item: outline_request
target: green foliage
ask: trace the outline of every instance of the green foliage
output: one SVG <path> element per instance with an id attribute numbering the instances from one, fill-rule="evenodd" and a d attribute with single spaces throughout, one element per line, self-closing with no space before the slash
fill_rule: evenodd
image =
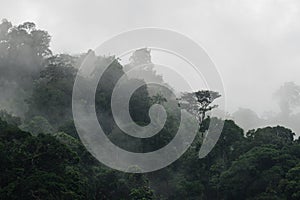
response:
<path id="1" fill-rule="evenodd" d="M 33 135 L 37 135 L 41 133 L 50 134 L 54 132 L 54 130 L 50 123 L 44 118 L 40 116 L 33 117 L 30 121 L 26 122 L 20 126 L 20 130 L 21 129 L 28 132 L 32 133 Z"/>
<path id="2" fill-rule="evenodd" d="M 180 106 L 196 116 L 200 122 L 204 121 L 207 112 L 217 107 L 217 105 L 211 105 L 215 99 L 219 98 L 221 95 L 217 92 L 206 90 L 200 90 L 200 91 L 189 93 L 184 93 L 181 98 Z"/>
<path id="3" fill-rule="evenodd" d="M 281 181 L 281 186 L 283 191 L 287 198 L 287 199 L 294 200 L 300 199 L 300 166 L 298 163 L 298 165 L 292 168 L 287 172 L 286 177 L 286 178 Z"/>
<path id="4" fill-rule="evenodd" d="M 11 81 L 17 82 L 20 87 L 25 88 L 30 85 L 30 81 L 33 76 L 36 76 L 43 66 L 43 62 L 44 58 L 52 54 L 49 48 L 50 38 L 49 34 L 45 31 L 37 29 L 34 23 L 26 22 L 20 25 L 14 26 L 9 22 L 7 20 L 3 20 L 0 26 L 0 79 L 3 79 Z"/>
<path id="5" fill-rule="evenodd" d="M 40 134 L 37 136 L 32 136 L 28 133 L 22 131 L 16 127 L 0 120 L 0 157 L 1 161 L 0 170 L 0 199 L 97 199 L 154 199 L 153 191 L 149 187 L 148 182 L 142 174 L 134 177 L 114 171 L 102 166 L 96 161 L 91 156 L 84 148 L 80 142 L 76 139 L 63 133 L 56 134 L 55 136 Z"/>
<path id="6" fill-rule="evenodd" d="M 53 57 L 50 64 L 43 70 L 41 72 L 39 78 L 35 82 L 33 89 L 32 95 L 27 101 L 29 105 L 29 109 L 27 113 L 27 118 L 31 118 L 35 116 L 41 116 L 48 120 L 52 125 L 56 128 L 62 124 L 66 121 L 70 120 L 72 116 L 71 106 L 72 96 L 72 91 L 75 78 L 77 71 L 75 68 L 69 66 L 65 66 L 61 63 L 60 57 L 59 56 L 54 59 L 58 59 L 56 64 Z M 67 58 L 71 60 L 73 58 Z"/>
<path id="7" fill-rule="evenodd" d="M 274 200 L 293 200 L 300 199 L 300 140 L 294 140 L 295 135 L 291 130 L 281 126 L 260 128 L 246 133 L 231 120 L 225 120 L 222 133 L 215 147 L 204 159 L 197 159 L 204 135 L 210 123 L 219 123 L 221 119 L 206 117 L 206 113 L 217 106 L 211 104 L 221 95 L 217 92 L 202 90 L 192 93 L 185 93 L 180 100 L 180 106 L 192 113 L 198 118 L 201 126 L 194 142 L 184 155 L 170 166 L 149 174 L 131 174 L 119 172 L 108 168 L 99 163 L 85 148 L 79 139 L 72 117 L 72 90 L 78 67 L 86 56 L 91 56 L 97 69 L 109 65 L 100 80 L 97 88 L 95 102 L 98 119 L 109 138 L 120 147 L 135 152 L 148 152 L 161 148 L 170 142 L 177 131 L 180 118 L 180 111 L 177 100 L 169 89 L 144 86 L 135 91 L 130 100 L 130 113 L 133 120 L 140 125 L 147 125 L 150 121 L 148 113 L 151 104 L 162 104 L 166 109 L 168 116 L 165 126 L 156 136 L 147 139 L 133 138 L 123 133 L 115 124 L 111 110 L 111 95 L 116 83 L 125 73 L 118 59 L 113 56 L 106 57 L 98 56 L 91 50 L 86 54 L 75 56 L 65 54 L 53 55 L 49 47 L 50 37 L 46 31 L 37 29 L 34 23 L 27 22 L 14 27 L 10 22 L 4 19 L 0 25 L 0 84 L 1 90 L 0 103 L 1 107 L 0 116 L 0 199 L 76 199 L 141 200 L 168 199 L 176 200 L 189 199 L 215 200 L 219 199 Z M 133 68 L 141 64 L 145 74 L 163 84 L 163 80 L 154 70 L 149 49 L 139 49 L 131 56 L 131 63 L 124 67 Z M 289 83 L 277 92 L 283 115 L 290 119 L 289 108 L 298 106 L 299 88 Z M 126 78 L 125 86 L 130 87 L 138 83 L 144 84 L 143 80 Z M 82 98 L 90 88 L 82 86 Z M 96 79 L 99 75 L 96 70 L 91 76 Z M 87 86 L 89 80 L 79 76 Z M 91 99 L 87 99 L 87 103 L 93 103 Z M 6 107 L 9 112 L 1 110 Z M 256 117 L 250 114 L 251 119 Z"/>
<path id="8" fill-rule="evenodd" d="M 9 113 L 5 110 L 0 110 L 0 119 L 1 119 L 5 121 L 9 124 L 17 126 L 21 125 L 21 121 L 20 117 L 15 116 Z"/>
<path id="9" fill-rule="evenodd" d="M 279 148 L 281 148 L 286 145 L 294 143 L 293 142 L 295 133 L 294 133 L 289 129 L 279 126 L 275 127 L 267 127 L 262 129 L 252 130 L 246 133 L 247 137 L 247 139 L 251 141 L 250 145 L 252 145 L 250 147 L 260 146 L 266 144 L 274 145 Z"/>
<path id="10" fill-rule="evenodd" d="M 45 31 L 37 29 L 34 23 L 28 22 L 15 26 L 10 22 L 4 19 L 0 25 L 0 92 L 1 90 L 0 102 L 1 106 L 8 111 L 22 117 L 28 108 L 24 101 L 31 94 L 34 78 L 38 76 L 40 71 L 44 68 L 44 62 L 46 57 L 51 56 L 51 50 L 49 49 L 50 39 L 49 34 Z"/>

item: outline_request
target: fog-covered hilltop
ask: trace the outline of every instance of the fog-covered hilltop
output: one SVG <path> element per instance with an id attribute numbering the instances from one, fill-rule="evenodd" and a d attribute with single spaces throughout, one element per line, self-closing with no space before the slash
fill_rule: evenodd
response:
<path id="1" fill-rule="evenodd" d="M 182 95 L 183 102 L 173 104 L 177 99 L 172 96 L 172 90 L 160 90 L 154 95 L 146 85 L 136 90 L 130 100 L 130 114 L 135 123 L 142 126 L 150 123 L 148 112 L 152 104 L 160 104 L 166 107 L 168 116 L 164 128 L 156 135 L 148 139 L 135 138 L 123 133 L 113 119 L 111 108 L 111 93 L 119 78 L 124 75 L 126 70 L 116 57 L 96 55 L 92 50 L 79 55 L 53 54 L 49 46 L 50 36 L 46 31 L 38 29 L 34 23 L 27 22 L 20 25 L 14 25 L 4 19 L 0 25 L 0 174 L 0 199 L 103 199 L 116 200 L 123 199 L 136 200 L 167 199 L 174 200 L 191 199 L 270 199 L 295 200 L 300 199 L 299 191 L 300 185 L 300 144 L 293 131 L 277 124 L 283 119 L 293 125 L 299 114 L 292 112 L 298 105 L 299 87 L 291 83 L 284 85 L 276 94 L 282 109 L 278 117 L 271 118 L 276 125 L 272 127 L 265 127 L 249 131 L 245 131 L 232 120 L 225 120 L 222 133 L 215 147 L 205 158 L 199 159 L 199 151 L 210 122 L 221 124 L 222 120 L 206 116 L 208 111 L 217 108 L 213 101 L 220 96 L 218 91 L 208 91 L 202 90 Z M 133 174 L 120 172 L 109 168 L 100 163 L 85 149 L 78 136 L 72 117 L 72 91 L 75 78 L 78 73 L 78 68 L 86 56 L 92 56 L 92 64 L 98 69 L 110 63 L 100 80 L 94 100 L 84 98 L 86 93 L 90 88 L 83 84 L 79 91 L 87 106 L 95 104 L 98 121 L 111 141 L 124 149 L 135 152 L 149 152 L 163 147 L 172 140 L 180 122 L 179 109 L 185 109 L 199 120 L 200 128 L 192 145 L 182 157 L 166 168 L 146 174 Z M 263 127 L 265 122 L 253 112 L 246 110 L 241 110 L 234 114 L 235 120 L 242 124 L 244 121 L 248 128 Z M 139 83 L 145 84 L 143 79 L 126 77 L 124 83 L 125 88 Z M 163 79 L 151 68 L 146 68 L 147 73 L 163 83 Z M 131 65 L 136 65 L 138 60 L 133 53 Z M 86 83 L 91 80 L 81 76 L 81 82 Z M 94 78 L 98 75 L 96 70 L 89 78 Z"/>

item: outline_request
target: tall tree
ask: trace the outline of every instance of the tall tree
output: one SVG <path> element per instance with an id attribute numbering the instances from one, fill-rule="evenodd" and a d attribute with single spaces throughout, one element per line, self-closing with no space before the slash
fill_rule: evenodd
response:
<path id="1" fill-rule="evenodd" d="M 191 113 L 197 117 L 200 123 L 205 119 L 206 115 L 207 112 L 217 107 L 217 105 L 211 105 L 215 99 L 219 98 L 221 95 L 217 92 L 206 90 L 200 90 L 200 91 L 189 93 L 183 93 L 182 97 L 180 99 L 180 103 L 179 105 L 184 109 Z"/>

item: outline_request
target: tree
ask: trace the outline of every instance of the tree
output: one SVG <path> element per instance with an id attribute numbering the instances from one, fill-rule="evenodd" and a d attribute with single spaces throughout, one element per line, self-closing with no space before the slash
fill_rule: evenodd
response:
<path id="1" fill-rule="evenodd" d="M 200 90 L 200 91 L 189 93 L 184 93 L 180 99 L 181 101 L 179 105 L 184 109 L 196 116 L 200 123 L 205 119 L 206 115 L 207 112 L 217 107 L 217 105 L 211 105 L 213 101 L 221 96 L 218 92 L 211 91 L 207 90 Z"/>
<path id="2" fill-rule="evenodd" d="M 151 97 L 150 98 L 150 102 L 153 104 L 162 104 L 166 102 L 167 102 L 167 100 L 162 94 L 158 93 L 157 94 Z"/>
<path id="3" fill-rule="evenodd" d="M 134 51 L 129 59 L 130 63 L 129 64 L 124 66 L 125 71 L 128 71 L 133 69 L 138 73 L 143 74 L 143 77 L 147 77 L 147 79 L 158 82 L 159 83 L 163 83 L 163 79 L 161 75 L 158 75 L 154 68 L 155 66 L 156 65 L 152 62 L 151 55 L 151 49 L 146 48 L 142 48 L 135 51 Z M 142 79 L 144 78 L 139 78 Z"/>
<path id="4" fill-rule="evenodd" d="M 54 132 L 54 130 L 50 123 L 49 124 L 48 120 L 40 116 L 37 116 L 26 122 L 20 126 L 20 130 L 21 129 L 28 132 L 32 133 L 33 135 L 37 135 L 41 133 L 50 134 Z"/>
<path id="5" fill-rule="evenodd" d="M 288 200 L 296 200 L 300 199 L 300 164 L 297 165 L 289 170 L 286 176 L 286 178 L 281 181 L 280 185 Z"/>
<path id="6" fill-rule="evenodd" d="M 21 125 L 21 121 L 20 117 L 14 116 L 13 114 L 9 113 L 5 110 L 0 110 L 0 119 L 1 119 L 5 121 L 9 124 L 17 126 Z"/>
<path id="7" fill-rule="evenodd" d="M 0 199 L 63 199 L 107 199 L 111 200 L 126 199 L 143 199 L 147 200 L 154 199 L 154 195 L 145 176 L 140 174 L 136 175 L 130 175 L 118 172 L 103 166 L 92 157 L 78 140 L 64 133 L 60 133 L 53 135 L 46 134 L 41 134 L 34 136 L 17 128 L 16 126 L 8 124 L 0 119 Z"/>
<path id="8" fill-rule="evenodd" d="M 220 190 L 224 199 L 262 199 L 263 196 L 266 196 L 272 199 L 282 199 L 282 194 L 279 187 L 278 187 L 281 180 L 284 176 L 286 169 L 294 165 L 295 161 L 293 157 L 289 155 L 287 155 L 285 151 L 281 151 L 271 147 L 263 146 L 265 147 L 256 147 L 252 149 L 243 155 L 238 158 L 232 165 L 229 169 L 223 172 L 220 177 Z"/>
<path id="9" fill-rule="evenodd" d="M 277 148 L 281 148 L 285 146 L 290 145 L 292 144 L 294 139 L 295 133 L 288 129 L 281 126 L 275 126 L 277 127 L 272 127 L 260 128 L 256 130 L 251 130 L 246 133 L 247 139 L 249 141 L 248 148 L 251 148 L 266 145 L 268 144 L 276 146 Z"/>
<path id="10" fill-rule="evenodd" d="M 28 111 L 26 115 L 26 119 L 30 119 L 36 116 L 42 116 L 50 122 L 54 128 L 56 128 L 62 125 L 66 122 L 72 120 L 72 110 L 71 106 L 72 100 L 72 94 L 73 86 L 77 72 L 77 69 L 73 67 L 73 65 L 76 59 L 75 57 L 62 55 L 57 55 L 50 58 L 49 57 L 47 67 L 41 71 L 39 77 L 35 81 L 31 97 L 27 99 L 28 105 Z"/>
<path id="11" fill-rule="evenodd" d="M 20 87 L 24 88 L 30 86 L 30 81 L 32 77 L 36 76 L 43 67 L 44 58 L 49 57 L 52 53 L 49 48 L 50 38 L 49 34 L 45 31 L 37 29 L 35 24 L 31 22 L 26 22 L 20 25 L 16 26 L 12 26 L 12 24 L 4 19 L 0 25 L 0 50 L 1 54 L 0 59 L 0 79 L 12 80 L 18 83 Z"/>
<path id="12" fill-rule="evenodd" d="M 24 101 L 30 95 L 33 85 L 33 79 L 38 76 L 40 71 L 44 68 L 44 62 L 46 58 L 53 54 L 52 53 L 49 47 L 50 41 L 50 35 L 45 31 L 38 29 L 34 23 L 30 22 L 26 22 L 16 26 L 4 19 L 0 25 L 0 88 L 1 92 L 0 101 L 0 105 L 8 111 L 22 117 L 26 111 L 27 107 Z"/>

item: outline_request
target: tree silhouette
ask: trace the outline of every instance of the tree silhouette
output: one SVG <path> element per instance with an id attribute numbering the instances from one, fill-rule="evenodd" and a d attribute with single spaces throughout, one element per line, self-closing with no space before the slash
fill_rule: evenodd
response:
<path id="1" fill-rule="evenodd" d="M 205 119 L 206 115 L 207 112 L 217 107 L 217 105 L 211 105 L 213 101 L 221 96 L 218 92 L 211 91 L 207 90 L 200 90 L 200 91 L 189 93 L 184 93 L 180 99 L 179 98 L 180 101 L 179 106 L 196 116 L 200 123 Z"/>

